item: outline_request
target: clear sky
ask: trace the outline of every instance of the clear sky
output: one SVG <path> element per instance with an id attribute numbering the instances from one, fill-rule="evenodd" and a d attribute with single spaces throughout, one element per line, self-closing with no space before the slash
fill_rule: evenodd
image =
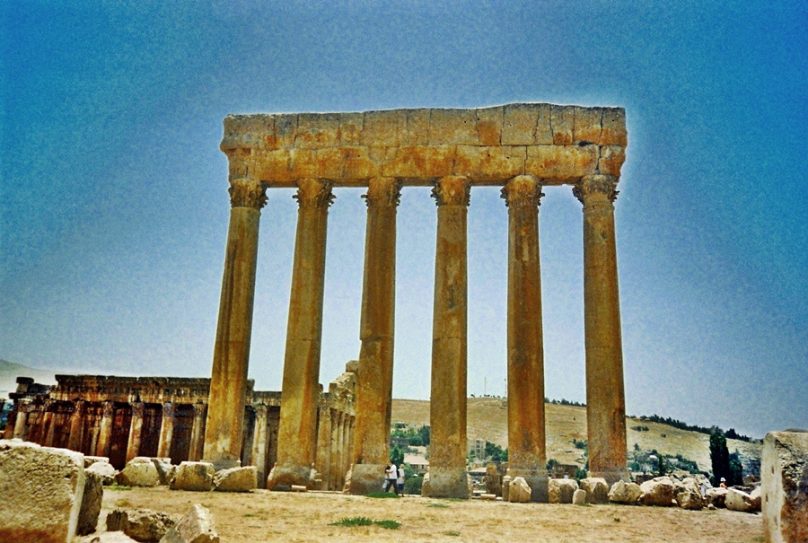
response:
<path id="1" fill-rule="evenodd" d="M 626 107 L 630 140 L 616 210 L 627 410 L 632 414 L 658 414 L 760 436 L 768 430 L 808 426 L 808 184 L 805 165 L 808 136 L 808 5 L 804 2 L 566 2 L 140 2 L 42 2 L 2 1 L 0 88 L 2 95 L 2 178 L 0 182 L 0 357 L 29 365 L 93 373 L 192 376 L 210 375 L 229 209 L 226 158 L 218 149 L 226 113 L 345 111 L 407 107 L 476 107 L 523 101 Z M 546 390 L 548 397 L 585 400 L 584 376 L 581 209 L 568 187 L 549 187 L 540 209 Z M 505 394 L 507 214 L 496 188 L 473 189 L 469 214 L 469 394 Z M 405 188 L 399 210 L 394 396 L 426 399 L 429 392 L 436 209 L 427 189 Z M 358 352 L 365 208 L 357 189 L 340 189 L 329 214 L 321 382 L 331 381 Z M 262 213 L 250 373 L 259 389 L 280 389 L 296 214 L 290 190 L 272 190 Z"/>

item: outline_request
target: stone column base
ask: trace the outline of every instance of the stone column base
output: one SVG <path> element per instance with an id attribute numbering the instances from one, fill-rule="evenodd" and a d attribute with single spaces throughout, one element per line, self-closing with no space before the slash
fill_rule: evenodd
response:
<path id="1" fill-rule="evenodd" d="M 367 495 L 371 493 L 382 491 L 385 480 L 385 470 L 386 466 L 382 464 L 354 464 L 351 471 L 351 477 L 348 485 L 347 492 L 351 494 L 360 495 Z"/>
<path id="2" fill-rule="evenodd" d="M 631 476 L 629 471 L 624 469 L 614 469 L 616 470 L 600 471 L 588 471 L 588 478 L 601 478 L 605 479 L 609 486 L 609 487 L 620 480 L 627 482 L 631 482 Z"/>
<path id="3" fill-rule="evenodd" d="M 267 490 L 290 490 L 292 485 L 301 485 L 305 486 L 309 489 L 313 489 L 314 481 L 311 477 L 312 469 L 310 466 L 300 466 L 292 464 L 276 464 L 271 470 L 267 480 Z"/>
<path id="4" fill-rule="evenodd" d="M 549 499 L 548 495 L 549 479 L 546 473 L 542 473 L 537 471 L 515 469 L 509 468 L 506 475 L 512 478 L 519 477 L 523 477 L 531 489 L 531 502 L 548 503 Z"/>
<path id="5" fill-rule="evenodd" d="M 422 490 L 423 497 L 442 498 L 457 498 L 468 499 L 470 495 L 468 476 L 465 468 L 444 468 L 431 466 L 428 473 L 429 481 L 425 481 Z"/>

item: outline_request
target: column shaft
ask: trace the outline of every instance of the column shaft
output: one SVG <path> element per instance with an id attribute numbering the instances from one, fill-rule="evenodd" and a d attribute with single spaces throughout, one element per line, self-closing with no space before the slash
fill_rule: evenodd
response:
<path id="1" fill-rule="evenodd" d="M 257 404 L 254 406 L 255 412 L 255 417 L 252 447 L 252 459 L 257 471 L 258 486 L 262 488 L 265 487 L 267 474 L 266 471 L 267 446 L 268 442 L 268 429 L 267 406 L 263 404 Z"/>
<path id="2" fill-rule="evenodd" d="M 468 490 L 466 470 L 467 434 L 466 424 L 467 410 L 467 210 L 470 186 L 464 177 L 443 177 L 437 182 L 433 194 L 438 204 L 433 327 L 430 418 L 431 430 L 429 485 L 423 492 L 426 496 L 468 498 Z"/>
<path id="3" fill-rule="evenodd" d="M 193 405 L 194 413 L 189 449 L 189 461 L 197 461 L 202 459 L 203 453 L 205 429 L 205 417 L 207 409 L 206 404 L 201 403 L 197 403 Z"/>
<path id="4" fill-rule="evenodd" d="M 68 449 L 76 451 L 81 451 L 83 437 L 85 406 L 85 400 L 78 400 L 74 402 L 74 409 L 70 419 L 70 432 L 68 440 Z"/>
<path id="5" fill-rule="evenodd" d="M 17 405 L 17 411 L 13 433 L 13 438 L 18 438 L 24 440 L 27 438 L 27 431 L 28 405 L 20 401 Z"/>
<path id="6" fill-rule="evenodd" d="M 378 491 L 384 480 L 384 471 L 389 459 L 389 435 L 392 400 L 395 290 L 396 214 L 401 185 L 394 178 L 374 178 L 370 180 L 366 200 L 368 208 L 367 215 L 363 293 L 360 332 L 361 345 L 356 393 L 356 437 L 351 455 L 352 469 L 350 493 L 365 494 Z"/>
<path id="7" fill-rule="evenodd" d="M 132 411 L 127 445 L 126 460 L 128 462 L 139 455 L 140 446 L 142 437 L 142 432 L 144 409 L 144 404 L 141 402 L 132 402 L 131 407 Z"/>
<path id="8" fill-rule="evenodd" d="M 170 457 L 171 453 L 171 446 L 173 437 L 174 419 L 174 405 L 170 402 L 163 403 L 162 412 L 161 425 L 157 457 Z"/>
<path id="9" fill-rule="evenodd" d="M 330 408 L 326 402 L 321 401 L 318 410 L 318 426 L 316 464 L 316 468 L 320 475 L 322 482 L 322 486 L 321 490 L 329 490 L 331 461 L 330 463 L 331 451 L 331 421 Z"/>
<path id="10" fill-rule="evenodd" d="M 584 296 L 589 467 L 592 476 L 603 477 L 611 483 L 627 476 L 626 465 L 627 452 L 622 354 L 613 202 L 616 195 L 616 177 L 596 175 L 583 178 L 574 193 L 583 202 L 584 246 Z"/>
<path id="11" fill-rule="evenodd" d="M 241 178 L 230 180 L 231 210 L 211 379 L 204 444 L 204 458 L 219 468 L 237 466 L 240 462 L 243 433 L 243 416 L 246 398 L 249 354 L 252 321 L 260 210 L 266 204 L 265 186 L 255 181 Z"/>
<path id="12" fill-rule="evenodd" d="M 98 440 L 96 445 L 95 454 L 97 456 L 109 456 L 110 444 L 114 414 L 114 402 L 110 401 L 103 402 L 102 415 L 100 423 Z"/>
<path id="13" fill-rule="evenodd" d="M 543 354 L 538 207 L 542 193 L 538 180 L 530 176 L 518 176 L 508 182 L 502 192 L 508 206 L 509 225 L 508 230 L 508 301 L 507 324 L 508 372 L 508 448 L 509 452 L 508 475 L 524 477 L 531 488 L 533 501 L 547 501 L 547 487 L 545 437 Z"/>
<path id="14" fill-rule="evenodd" d="M 330 182 L 314 179 L 303 179 L 298 182 L 297 198 L 299 205 L 285 355 L 278 443 L 278 461 L 270 474 L 267 485 L 270 490 L 279 485 L 311 485 L 311 467 L 315 460 L 316 450 L 316 420 L 320 389 L 319 378 L 327 221 L 328 207 L 333 199 Z"/>

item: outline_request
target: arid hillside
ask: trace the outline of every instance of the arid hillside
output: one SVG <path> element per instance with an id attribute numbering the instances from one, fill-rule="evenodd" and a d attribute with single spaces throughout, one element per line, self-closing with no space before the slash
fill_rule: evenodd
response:
<path id="1" fill-rule="evenodd" d="M 627 421 L 629 450 L 637 443 L 644 450 L 655 449 L 666 455 L 680 454 L 689 459 L 696 461 L 702 470 L 710 471 L 709 435 L 703 433 L 683 430 L 668 425 L 628 417 Z M 582 450 L 575 447 L 572 440 L 586 440 L 586 411 L 584 407 L 566 405 L 546 404 L 547 442 L 547 457 L 566 464 L 583 463 Z M 485 440 L 499 445 L 503 448 L 507 446 L 507 401 L 502 398 L 468 398 L 468 438 Z M 429 400 L 393 400 L 392 420 L 414 426 L 429 425 Z M 730 452 L 738 450 L 743 456 L 760 457 L 761 444 L 729 439 L 727 445 Z M 636 431 L 632 427 L 647 427 L 649 431 Z"/>

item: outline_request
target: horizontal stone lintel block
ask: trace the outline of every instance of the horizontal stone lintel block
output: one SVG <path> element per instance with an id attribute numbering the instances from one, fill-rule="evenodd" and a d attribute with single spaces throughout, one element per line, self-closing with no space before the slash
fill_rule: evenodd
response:
<path id="1" fill-rule="evenodd" d="M 616 145 L 505 145 L 493 146 L 453 145 L 382 147 L 348 146 L 335 148 L 254 150 L 247 160 L 230 156 L 231 175 L 238 176 L 247 171 L 250 176 L 275 187 L 293 187 L 301 178 L 319 178 L 331 180 L 335 186 L 366 186 L 370 178 L 381 176 L 398 178 L 405 185 L 429 185 L 437 178 L 450 175 L 467 176 L 473 185 L 498 185 L 517 175 L 533 175 L 546 185 L 576 183 L 582 176 L 599 174 L 619 176 L 625 157 L 624 148 Z"/>
<path id="2" fill-rule="evenodd" d="M 474 146 L 565 145 L 590 144 L 627 146 L 624 108 L 563 106 L 541 103 L 517 103 L 478 109 L 405 109 L 351 113 L 310 113 L 230 115 L 224 119 L 224 134 L 220 149 L 226 152 L 241 149 L 259 150 L 340 148 L 358 146 L 392 148 L 396 147 L 461 145 Z"/>

